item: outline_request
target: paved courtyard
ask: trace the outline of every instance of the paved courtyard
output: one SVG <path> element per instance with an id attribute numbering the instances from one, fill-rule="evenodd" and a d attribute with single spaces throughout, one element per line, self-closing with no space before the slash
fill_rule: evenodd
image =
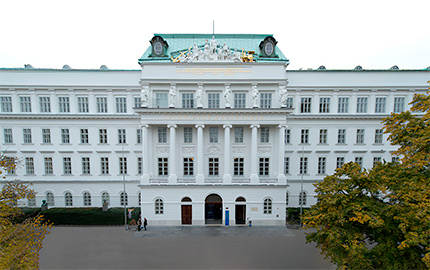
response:
<path id="1" fill-rule="evenodd" d="M 218 226 L 196 227 L 180 226 L 176 227 L 149 227 L 147 231 L 125 231 L 123 227 L 54 227 L 51 233 L 44 239 L 44 246 L 40 254 L 40 269 L 335 269 L 334 265 L 324 259 L 314 244 L 305 244 L 305 232 L 298 230 L 290 230 L 285 227 L 226 227 Z"/>

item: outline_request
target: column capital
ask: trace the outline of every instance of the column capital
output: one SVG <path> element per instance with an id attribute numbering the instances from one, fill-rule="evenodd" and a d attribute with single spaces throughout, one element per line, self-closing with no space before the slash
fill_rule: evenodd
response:
<path id="1" fill-rule="evenodd" d="M 148 124 L 144 124 L 139 127 L 143 128 L 149 128 L 149 125 Z"/>
<path id="2" fill-rule="evenodd" d="M 260 128 L 260 125 L 254 124 L 250 125 L 250 127 L 251 129 L 256 128 Z"/>
<path id="3" fill-rule="evenodd" d="M 176 129 L 177 127 L 177 125 L 175 124 L 169 124 L 168 123 L 167 128 L 172 128 Z"/>
<path id="4" fill-rule="evenodd" d="M 203 128 L 206 126 L 203 124 L 198 124 L 194 126 L 197 128 Z"/>
<path id="5" fill-rule="evenodd" d="M 223 126 L 224 130 L 226 128 L 232 128 L 232 125 L 230 124 L 224 124 Z"/>
<path id="6" fill-rule="evenodd" d="M 286 128 L 289 126 L 285 124 L 282 124 L 278 125 L 278 127 L 279 129 Z"/>

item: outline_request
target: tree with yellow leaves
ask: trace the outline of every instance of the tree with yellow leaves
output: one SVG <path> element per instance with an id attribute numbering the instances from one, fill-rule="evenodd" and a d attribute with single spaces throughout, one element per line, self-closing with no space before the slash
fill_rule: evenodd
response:
<path id="1" fill-rule="evenodd" d="M 18 200 L 34 198 L 35 194 L 29 187 L 20 181 L 6 181 L 3 176 L 1 182 L 2 187 L 0 195 L 0 269 L 38 269 L 39 251 L 42 247 L 42 241 L 49 230 L 50 226 L 44 223 L 41 215 L 21 222 L 16 222 L 16 218 L 21 214 L 20 208 L 17 207 Z M 5 171 L 10 171 L 15 169 L 17 160 L 2 153 L 0 155 L 0 175 Z"/>
<path id="2" fill-rule="evenodd" d="M 430 269 L 430 96 L 428 91 L 427 95 L 415 95 L 410 111 L 394 114 L 384 119 L 385 129 L 392 144 L 400 146 L 393 154 L 401 157 L 401 162 L 381 163 L 368 171 L 364 170 L 356 163 L 347 163 L 332 175 L 325 178 L 322 182 L 315 184 L 318 201 L 304 216 L 305 227 L 317 230 L 307 235 L 307 242 L 314 241 L 326 256 L 341 269 Z"/>

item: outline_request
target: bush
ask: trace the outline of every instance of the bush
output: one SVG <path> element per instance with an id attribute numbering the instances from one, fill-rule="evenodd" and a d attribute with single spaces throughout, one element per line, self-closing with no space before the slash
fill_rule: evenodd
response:
<path id="1" fill-rule="evenodd" d="M 35 208 L 23 207 L 21 208 L 20 209 L 21 215 L 18 216 L 13 219 L 13 223 L 21 223 L 25 220 L 29 218 L 33 218 L 40 214 L 41 213 L 41 209 L 39 208 Z"/>
<path id="2" fill-rule="evenodd" d="M 300 225 L 300 208 L 298 207 L 296 208 L 287 208 L 286 219 L 287 224 L 293 224 Z M 302 211 L 302 216 L 303 216 L 305 212 L 309 211 L 309 208 L 302 208 L 303 212 Z"/>

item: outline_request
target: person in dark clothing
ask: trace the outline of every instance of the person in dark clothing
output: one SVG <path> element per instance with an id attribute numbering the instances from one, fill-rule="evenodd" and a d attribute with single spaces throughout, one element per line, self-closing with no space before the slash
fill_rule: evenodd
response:
<path id="1" fill-rule="evenodd" d="M 138 225 L 137 230 L 140 231 L 142 227 L 142 222 L 140 216 L 137 222 L 137 227 Z"/>
<path id="2" fill-rule="evenodd" d="M 143 225 L 146 232 L 147 228 L 148 223 L 146 218 L 144 218 L 144 219 Z"/>

